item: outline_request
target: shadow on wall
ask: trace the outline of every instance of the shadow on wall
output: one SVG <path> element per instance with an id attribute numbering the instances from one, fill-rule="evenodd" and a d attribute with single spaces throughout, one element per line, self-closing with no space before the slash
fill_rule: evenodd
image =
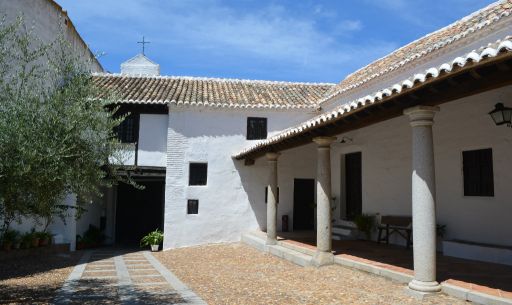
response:
<path id="1" fill-rule="evenodd" d="M 256 218 L 260 230 L 266 230 L 266 213 L 265 192 L 265 188 L 268 177 L 268 170 L 266 162 L 263 157 L 255 161 L 255 165 L 248 166 L 244 165 L 244 160 L 233 160 L 234 166 L 240 177 L 241 185 L 247 196 L 248 201 Z"/>

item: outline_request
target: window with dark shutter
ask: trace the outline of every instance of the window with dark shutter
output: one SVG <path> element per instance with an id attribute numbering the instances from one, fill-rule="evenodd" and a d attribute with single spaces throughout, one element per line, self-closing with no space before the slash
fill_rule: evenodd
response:
<path id="1" fill-rule="evenodd" d="M 191 199 L 190 198 L 187 202 L 187 214 L 198 214 L 198 208 L 199 200 Z"/>
<path id="2" fill-rule="evenodd" d="M 251 140 L 266 139 L 267 137 L 267 118 L 252 117 L 248 117 L 247 122 L 247 140 Z"/>
<path id="3" fill-rule="evenodd" d="M 481 196 L 494 197 L 493 165 L 492 158 L 492 149 L 484 149 L 468 151 L 463 151 L 463 168 L 464 190 L 464 196 Z"/>
<path id="4" fill-rule="evenodd" d="M 190 163 L 189 168 L 189 185 L 192 186 L 197 186 L 206 185 L 207 183 L 207 163 Z"/>
<path id="5" fill-rule="evenodd" d="M 139 115 L 128 115 L 121 124 L 116 127 L 116 132 L 119 140 L 123 143 L 136 143 L 138 139 L 138 131 Z"/>

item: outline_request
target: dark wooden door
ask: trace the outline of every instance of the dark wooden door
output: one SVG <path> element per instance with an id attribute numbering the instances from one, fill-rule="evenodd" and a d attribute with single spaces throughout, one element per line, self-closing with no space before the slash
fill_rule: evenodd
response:
<path id="1" fill-rule="evenodd" d="M 299 230 L 314 230 L 314 219 L 315 197 L 315 179 L 294 179 L 294 199 L 293 222 L 293 227 L 294 231 Z"/>
<path id="2" fill-rule="evenodd" d="M 130 185 L 122 184 L 118 185 L 116 212 L 116 243 L 125 246 L 138 246 L 141 238 L 148 233 L 156 229 L 163 230 L 164 185 L 165 181 L 143 181 L 138 183 L 144 186 L 145 190 L 139 190 Z"/>
<path id="3" fill-rule="evenodd" d="M 346 215 L 348 220 L 353 220 L 355 216 L 356 216 L 362 213 L 362 184 L 361 157 L 361 152 L 345 154 L 345 189 Z"/>

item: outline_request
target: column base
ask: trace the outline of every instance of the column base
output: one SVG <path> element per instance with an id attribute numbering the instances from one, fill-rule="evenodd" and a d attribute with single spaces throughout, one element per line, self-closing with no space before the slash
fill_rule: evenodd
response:
<path id="1" fill-rule="evenodd" d="M 277 245 L 277 239 L 268 237 L 266 239 L 265 245 Z"/>
<path id="2" fill-rule="evenodd" d="M 441 285 L 436 281 L 432 281 L 428 282 L 420 281 L 413 279 L 408 285 L 409 290 L 413 290 L 415 292 L 426 294 L 430 294 L 440 292 L 441 290 Z"/>
<path id="3" fill-rule="evenodd" d="M 311 261 L 311 265 L 315 267 L 320 267 L 322 266 L 334 264 L 334 256 L 331 252 L 317 251 L 313 257 Z"/>

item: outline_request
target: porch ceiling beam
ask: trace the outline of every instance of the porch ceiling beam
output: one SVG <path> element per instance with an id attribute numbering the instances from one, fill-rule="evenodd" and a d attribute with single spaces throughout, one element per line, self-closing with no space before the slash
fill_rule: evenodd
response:
<path id="1" fill-rule="evenodd" d="M 380 101 L 360 109 L 352 110 L 348 115 L 337 118 L 329 122 L 311 128 L 303 133 L 289 138 L 280 142 L 279 151 L 286 150 L 310 143 L 315 136 L 334 136 L 371 125 L 403 115 L 403 109 L 419 105 L 435 106 L 455 100 L 512 84 L 512 73 L 506 72 L 503 67 L 512 67 L 512 54 L 508 53 L 498 59 L 486 63 L 470 64 L 464 68 L 426 81 L 418 86 L 408 89 L 404 89 L 401 93 L 384 98 Z M 254 158 L 261 157 L 268 150 L 264 148 L 249 153 L 242 158 Z M 474 76 L 480 75 L 481 79 Z M 431 90 L 432 85 L 435 89 Z"/>

